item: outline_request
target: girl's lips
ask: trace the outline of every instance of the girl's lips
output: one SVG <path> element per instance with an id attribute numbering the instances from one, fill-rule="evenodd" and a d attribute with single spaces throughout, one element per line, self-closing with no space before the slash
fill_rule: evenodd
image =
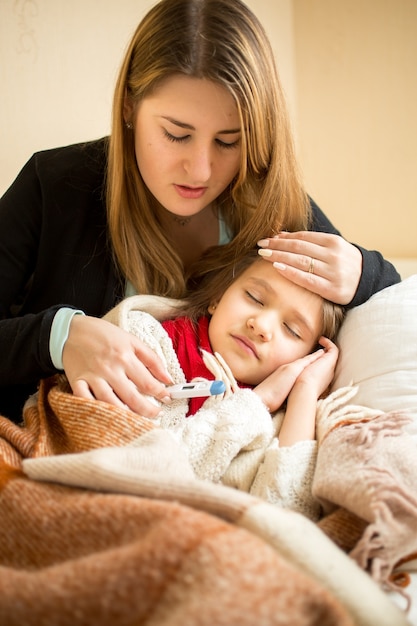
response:
<path id="1" fill-rule="evenodd" d="M 174 187 L 179 195 L 183 198 L 190 199 L 198 199 L 202 197 L 206 191 L 207 187 L 189 187 L 181 185 L 175 184 L 174 183 Z"/>
<path id="2" fill-rule="evenodd" d="M 245 337 L 243 336 L 239 336 L 233 335 L 233 338 L 240 347 L 247 353 L 253 356 L 257 359 L 259 359 L 255 346 L 252 342 Z"/>

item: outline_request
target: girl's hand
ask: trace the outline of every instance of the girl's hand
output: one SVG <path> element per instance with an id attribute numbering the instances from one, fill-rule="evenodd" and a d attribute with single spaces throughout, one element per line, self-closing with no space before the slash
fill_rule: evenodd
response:
<path id="1" fill-rule="evenodd" d="M 259 395 L 270 412 L 278 410 L 287 398 L 295 383 L 306 367 L 314 364 L 322 356 L 323 350 L 320 349 L 315 352 L 290 363 L 281 366 L 271 374 L 267 378 L 254 388 L 254 392 Z"/>
<path id="2" fill-rule="evenodd" d="M 133 411 L 146 417 L 156 417 L 160 411 L 159 407 L 141 394 L 145 394 L 165 402 L 170 401 L 164 385 L 173 382 L 154 352 L 133 335 L 102 319 L 78 315 L 72 319 L 69 335 L 64 347 L 62 358 L 66 375 L 75 396 L 86 398 L 94 398 L 121 407 L 126 407 Z"/>
<path id="3" fill-rule="evenodd" d="M 339 353 L 339 349 L 332 341 L 324 337 L 320 337 L 319 344 L 325 349 L 321 351 L 320 357 L 304 368 L 297 379 L 295 386 L 302 385 L 305 387 L 308 386 L 315 395 L 317 400 L 327 389 L 333 380 Z"/>
<path id="4" fill-rule="evenodd" d="M 253 389 L 257 393 L 271 412 L 279 409 L 295 387 L 307 389 L 310 397 L 314 396 L 316 401 L 330 384 L 333 378 L 339 352 L 337 346 L 327 338 L 321 336 L 319 343 L 325 349 L 320 349 L 293 362 L 281 366 L 267 378 Z"/>
<path id="5" fill-rule="evenodd" d="M 360 279 L 362 271 L 362 255 L 357 248 L 338 235 L 311 231 L 291 232 L 282 232 L 274 237 L 262 240 L 257 243 L 261 248 L 258 252 L 262 257 L 276 264 L 277 271 L 291 281 L 316 293 L 326 299 L 342 305 L 348 305 L 355 295 Z"/>

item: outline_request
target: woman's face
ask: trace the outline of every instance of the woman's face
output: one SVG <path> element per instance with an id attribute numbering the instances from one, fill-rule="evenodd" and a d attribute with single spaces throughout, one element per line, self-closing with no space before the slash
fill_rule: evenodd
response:
<path id="1" fill-rule="evenodd" d="M 190 216 L 198 213 L 213 202 L 231 182 L 239 170 L 241 154 L 241 128 L 237 109 L 233 98 L 225 88 L 208 80 L 176 75 L 166 79 L 151 95 L 143 99 L 130 117 L 128 104 L 124 115 L 134 123 L 136 163 L 145 184 L 163 207 L 177 216 Z"/>

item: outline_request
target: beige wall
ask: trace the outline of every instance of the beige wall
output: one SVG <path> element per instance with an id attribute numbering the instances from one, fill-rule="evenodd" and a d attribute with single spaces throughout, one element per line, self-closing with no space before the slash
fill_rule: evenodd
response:
<path id="1" fill-rule="evenodd" d="M 308 189 L 328 215 L 349 239 L 380 250 L 387 256 L 417 256 L 416 233 L 417 220 L 416 134 L 417 0 L 250 0 L 246 1 L 264 23 L 271 40 L 288 100 L 300 157 Z M 29 156 L 36 150 L 101 136 L 108 133 L 112 90 L 123 51 L 137 22 L 154 2 L 148 0 L 0 0 L 0 194 L 6 189 Z"/>
<path id="2" fill-rule="evenodd" d="M 8 186 L 20 168 L 35 150 L 96 138 L 108 133 L 112 90 L 121 57 L 134 27 L 152 2 L 143 0 L 0 0 L 0 87 L 2 95 L 0 99 L 0 193 Z"/>
<path id="3" fill-rule="evenodd" d="M 299 154 L 309 191 L 348 239 L 379 250 L 389 257 L 417 257 L 417 0 L 293 0 L 296 61 L 297 120 Z"/>

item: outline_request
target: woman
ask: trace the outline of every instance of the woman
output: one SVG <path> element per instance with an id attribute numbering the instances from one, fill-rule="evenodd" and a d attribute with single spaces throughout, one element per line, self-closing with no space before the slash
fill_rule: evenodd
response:
<path id="1" fill-rule="evenodd" d="M 259 241 L 266 259 L 275 262 L 288 279 L 342 305 L 355 306 L 379 290 L 399 280 L 397 272 L 376 252 L 368 252 L 346 242 L 313 202 L 311 206 L 298 175 L 283 95 L 276 73 L 271 46 L 259 21 L 240 0 L 163 0 L 147 13 L 135 32 L 121 68 L 114 96 L 111 138 L 35 154 L 0 201 L 0 342 L 2 358 L 0 369 L 0 413 L 18 421 L 22 406 L 39 379 L 64 369 L 74 393 L 124 406 L 151 418 L 158 411 L 144 394 L 168 402 L 165 386 L 171 380 L 158 360 L 138 339 L 98 318 L 125 296 L 136 292 L 180 297 L 199 286 L 210 273 L 229 264 Z"/>

